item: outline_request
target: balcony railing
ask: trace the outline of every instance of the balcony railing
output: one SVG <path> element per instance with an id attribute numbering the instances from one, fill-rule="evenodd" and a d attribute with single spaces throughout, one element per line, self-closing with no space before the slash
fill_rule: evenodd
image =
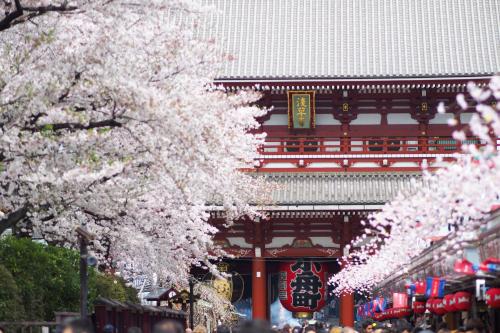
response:
<path id="1" fill-rule="evenodd" d="M 438 153 L 449 154 L 455 152 L 460 151 L 462 143 L 458 142 L 451 137 L 346 137 L 342 138 L 328 137 L 267 137 L 265 143 L 261 148 L 260 152 L 265 159 L 265 155 L 295 155 L 299 154 L 312 155 L 373 154 L 416 154 L 429 153 L 440 154 Z M 466 143 L 481 146 L 485 144 L 478 139 L 472 138 L 466 141 Z M 500 142 L 497 142 L 497 150 L 500 146 Z"/>

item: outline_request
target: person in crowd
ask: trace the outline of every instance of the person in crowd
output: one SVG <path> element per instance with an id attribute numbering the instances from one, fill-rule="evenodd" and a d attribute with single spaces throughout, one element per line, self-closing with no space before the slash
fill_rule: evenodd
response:
<path id="1" fill-rule="evenodd" d="M 317 322 L 315 326 L 316 328 L 316 332 L 319 333 L 328 333 L 327 329 L 326 328 L 324 323 L 322 322 Z"/>
<path id="2" fill-rule="evenodd" d="M 372 332 L 377 333 L 394 333 L 394 330 L 393 329 L 389 327 L 381 326 L 382 327 L 378 327 Z"/>
<path id="3" fill-rule="evenodd" d="M 304 333 L 316 333 L 316 328 L 313 326 L 306 326 L 304 330 Z"/>
<path id="4" fill-rule="evenodd" d="M 203 326 L 202 325 L 198 325 L 194 328 L 193 333 L 207 333 L 207 329 Z"/>
<path id="5" fill-rule="evenodd" d="M 281 332 L 282 333 L 292 333 L 292 327 L 288 324 L 286 324 L 282 327 Z"/>
<path id="6" fill-rule="evenodd" d="M 397 332 L 400 333 L 412 333 L 412 328 L 410 324 L 408 323 L 404 323 L 397 327 Z"/>
<path id="7" fill-rule="evenodd" d="M 94 330 L 92 324 L 89 320 L 81 319 L 75 319 L 73 320 L 72 320 L 63 327 L 62 333 L 94 333 Z"/>
<path id="8" fill-rule="evenodd" d="M 300 326 L 296 326 L 292 329 L 292 333 L 302 333 L 302 328 Z"/>
<path id="9" fill-rule="evenodd" d="M 163 320 L 154 325 L 153 332 L 154 333 L 183 333 L 184 329 L 184 328 L 178 321 L 172 320 Z"/>
<path id="10" fill-rule="evenodd" d="M 372 333 L 374 329 L 374 324 L 373 320 L 369 319 L 363 321 L 361 327 L 362 325 L 362 333 Z"/>
<path id="11" fill-rule="evenodd" d="M 446 322 L 442 322 L 437 325 L 436 330 L 437 333 L 450 333 L 450 330 L 449 330 Z"/>
<path id="12" fill-rule="evenodd" d="M 103 332 L 106 333 L 115 333 L 115 330 L 113 325 L 111 324 L 106 324 L 103 329 Z"/>
<path id="13" fill-rule="evenodd" d="M 342 329 L 342 333 L 357 333 L 354 329 L 354 328 L 347 326 Z"/>
<path id="14" fill-rule="evenodd" d="M 336 326 L 332 327 L 331 326 L 329 333 L 343 333 L 343 331 L 342 327 Z"/>
<path id="15" fill-rule="evenodd" d="M 465 327 L 465 332 L 468 333 L 486 333 L 485 326 L 482 321 L 476 318 L 474 318 L 467 320 Z"/>
<path id="16" fill-rule="evenodd" d="M 254 320 L 256 321 L 245 321 L 243 322 L 237 327 L 236 332 L 239 333 L 274 333 L 267 322 L 259 320 Z"/>
<path id="17" fill-rule="evenodd" d="M 6 331 L 1 325 L 0 328 L 0 333 L 6 333 Z"/>
<path id="18" fill-rule="evenodd" d="M 129 327 L 127 330 L 127 333 L 142 333 L 142 329 L 138 327 L 134 326 L 131 326 L 133 327 Z"/>
<path id="19" fill-rule="evenodd" d="M 216 333 L 231 333 L 231 329 L 226 325 L 219 325 L 216 330 Z"/>

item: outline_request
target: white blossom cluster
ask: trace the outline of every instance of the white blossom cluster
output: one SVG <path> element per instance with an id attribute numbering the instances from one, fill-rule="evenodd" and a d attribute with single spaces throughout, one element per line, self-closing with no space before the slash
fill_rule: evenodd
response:
<path id="1" fill-rule="evenodd" d="M 336 286 L 335 293 L 353 292 L 368 293 L 376 285 L 395 272 L 405 273 L 405 267 L 428 247 L 432 240 L 449 228 L 455 233 L 447 239 L 444 252 L 437 254 L 438 258 L 452 252 L 460 256 L 463 243 L 475 235 L 481 227 L 494 204 L 500 201 L 500 157 L 497 150 L 497 141 L 500 136 L 500 103 L 500 77 L 494 77 L 486 88 L 480 88 L 471 82 L 468 86 L 469 98 L 462 95 L 457 95 L 457 104 L 464 111 L 474 107 L 476 111 L 467 128 L 454 131 L 454 138 L 462 142 L 463 154 L 457 154 L 454 163 L 435 172 L 424 170 L 422 183 L 415 184 L 416 190 L 401 193 L 392 201 L 386 204 L 381 211 L 373 214 L 362 224 L 366 226 L 364 234 L 352 242 L 349 247 L 351 253 L 341 258 L 344 268 L 329 281 Z M 480 139 L 484 146 L 479 149 L 466 141 L 466 133 Z M 438 112 L 443 114 L 446 110 L 444 105 L 439 105 Z"/>
<path id="2" fill-rule="evenodd" d="M 195 306 L 194 318 L 195 323 L 199 324 L 203 324 L 203 322 L 209 318 L 214 322 L 218 322 L 228 324 L 234 321 L 236 316 L 236 310 L 234 306 L 230 301 L 220 294 L 211 286 L 207 283 L 200 282 L 194 285 L 194 292 L 202 302 L 197 302 Z"/>
<path id="3" fill-rule="evenodd" d="M 70 6 L 66 1 L 58 1 L 54 11 L 23 11 L 23 16 L 0 30 L 0 233 L 11 226 L 20 233 L 39 234 L 49 242 L 72 246 L 76 243 L 75 227 L 83 225 L 98 237 L 91 246 L 102 264 L 121 270 L 123 274 L 157 274 L 159 280 L 174 283 L 186 280 L 191 265 L 210 265 L 208 261 L 221 252 L 214 247 L 212 237 L 217 230 L 208 223 L 207 204 L 220 204 L 225 210 L 229 221 L 237 216 L 258 214 L 255 204 L 269 199 L 267 186 L 260 180 L 238 170 L 251 167 L 257 149 L 265 136 L 250 133 L 259 126 L 255 118 L 264 115 L 266 111 L 252 105 L 260 96 L 252 92 L 227 93 L 212 83 L 222 63 L 230 58 L 217 50 L 216 40 L 203 40 L 199 31 L 204 17 L 212 10 L 189 0 L 115 1 L 88 0 L 71 3 L 71 10 L 59 10 L 57 6 Z M 52 7 L 50 1 L 15 1 L 2 3 L 5 13 L 0 14 L 3 23 L 16 4 Z"/>

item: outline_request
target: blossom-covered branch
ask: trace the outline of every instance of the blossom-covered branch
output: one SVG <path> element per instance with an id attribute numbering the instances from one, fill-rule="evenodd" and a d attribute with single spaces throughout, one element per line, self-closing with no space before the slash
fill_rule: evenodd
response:
<path id="1" fill-rule="evenodd" d="M 74 3 L 79 8 L 66 15 L 52 11 L 35 17 L 25 24 L 17 24 L 0 32 L 0 41 L 4 46 L 0 52 L 0 231 L 11 226 L 19 233 L 42 235 L 48 241 L 72 247 L 76 241 L 75 226 L 82 225 L 98 236 L 92 247 L 103 265 L 116 267 L 126 274 L 157 274 L 160 280 L 178 281 L 185 280 L 192 265 L 210 266 L 210 260 L 220 253 L 211 239 L 217 230 L 208 223 L 207 203 L 216 204 L 224 208 L 229 221 L 244 214 L 251 216 L 258 214 L 256 203 L 268 201 L 267 187 L 263 181 L 238 170 L 251 167 L 258 147 L 263 141 L 264 135 L 249 133 L 260 125 L 254 120 L 267 112 L 253 105 L 261 96 L 253 92 L 229 93 L 212 83 L 226 57 L 218 50 L 216 41 L 203 39 L 199 31 L 205 16 L 211 10 L 189 0 L 154 0 L 143 6 L 123 0 L 101 2 L 96 0 Z M 25 3 L 23 8 L 35 8 Z"/>
<path id="2" fill-rule="evenodd" d="M 424 170 L 423 180 L 414 191 L 400 193 L 394 200 L 384 206 L 380 212 L 371 215 L 365 223 L 367 228 L 363 235 L 351 243 L 350 248 L 354 250 L 341 260 L 346 264 L 342 271 L 334 276 L 331 281 L 336 287 L 335 292 L 339 294 L 346 292 L 368 292 L 377 284 L 395 272 L 404 272 L 405 267 L 427 247 L 435 236 L 449 232 L 450 228 L 455 232 L 454 237 L 450 237 L 446 245 L 447 250 L 460 253 L 463 243 L 475 233 L 488 215 L 492 206 L 500 200 L 500 157 L 497 150 L 497 139 L 500 135 L 500 106 L 497 102 L 500 98 L 500 77 L 494 77 L 486 89 L 479 88 L 472 83 L 467 87 L 477 113 L 473 115 L 469 125 L 465 128 L 455 131 L 454 138 L 462 143 L 463 154 L 457 154 L 454 163 L 435 172 Z M 467 110 L 470 106 L 463 95 L 459 95 L 456 102 L 462 110 Z M 467 136 L 474 136 L 481 140 L 482 146 L 478 148 L 475 144 L 468 143 Z M 437 112 L 445 113 L 444 105 L 440 105 Z"/>

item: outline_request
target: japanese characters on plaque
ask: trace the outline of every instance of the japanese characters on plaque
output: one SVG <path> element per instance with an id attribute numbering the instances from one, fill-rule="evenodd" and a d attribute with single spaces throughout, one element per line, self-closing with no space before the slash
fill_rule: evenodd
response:
<path id="1" fill-rule="evenodd" d="M 287 310 L 294 312 L 314 312 L 320 310 L 326 303 L 327 281 L 328 274 L 326 264 L 309 261 L 300 260 L 293 262 L 282 263 L 280 268 L 279 297 L 282 304 Z"/>
<path id="2" fill-rule="evenodd" d="M 310 129 L 315 128 L 315 91 L 288 91 L 288 127 L 292 129 Z"/>

